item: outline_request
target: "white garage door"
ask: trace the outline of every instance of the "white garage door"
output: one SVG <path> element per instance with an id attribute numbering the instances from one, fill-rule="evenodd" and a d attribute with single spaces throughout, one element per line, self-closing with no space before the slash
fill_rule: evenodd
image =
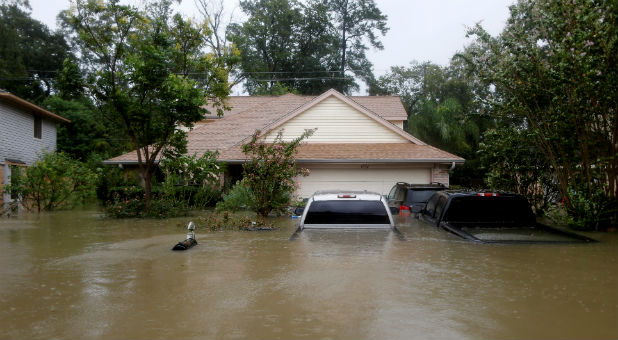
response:
<path id="1" fill-rule="evenodd" d="M 389 191 L 396 182 L 418 183 L 419 184 L 430 183 L 431 179 L 431 170 L 428 168 L 397 168 L 393 169 L 383 168 L 374 169 L 368 168 L 314 168 L 308 167 L 312 173 L 307 177 L 302 177 L 297 179 L 300 185 L 297 194 L 303 197 L 310 197 L 315 191 L 322 190 L 365 190 L 377 192 L 383 194 L 388 194 Z"/>

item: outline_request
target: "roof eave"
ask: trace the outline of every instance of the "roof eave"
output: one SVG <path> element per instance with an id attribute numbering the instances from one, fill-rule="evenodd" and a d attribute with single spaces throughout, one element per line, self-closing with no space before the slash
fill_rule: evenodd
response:
<path id="1" fill-rule="evenodd" d="M 103 163 L 101 164 L 108 165 L 137 165 L 140 163 L 136 160 L 106 160 L 101 162 Z M 159 160 L 155 160 L 154 164 L 158 164 L 159 162 Z"/>
<path id="2" fill-rule="evenodd" d="M 452 164 L 453 162 L 457 164 L 462 164 L 466 161 L 460 158 L 452 159 L 446 158 L 442 159 L 438 159 L 432 158 L 434 159 L 297 159 L 297 163 L 439 163 Z M 218 161 L 234 164 L 241 164 L 247 161 L 244 159 L 223 159 Z"/>
<path id="3" fill-rule="evenodd" d="M 31 113 L 35 115 L 41 116 L 48 119 L 59 122 L 70 123 L 70 120 L 46 110 L 36 105 L 14 95 L 8 92 L 0 92 L 0 99 L 4 99 L 8 102 L 21 108 L 31 110 L 30 114 Z"/>

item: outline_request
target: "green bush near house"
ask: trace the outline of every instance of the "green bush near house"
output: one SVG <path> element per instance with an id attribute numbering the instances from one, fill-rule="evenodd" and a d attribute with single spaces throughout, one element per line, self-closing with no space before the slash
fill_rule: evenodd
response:
<path id="1" fill-rule="evenodd" d="M 241 209 L 247 208 L 251 199 L 251 192 L 244 178 L 243 180 L 237 181 L 234 185 L 229 191 L 223 198 L 223 199 L 216 204 L 216 208 L 217 212 L 228 211 L 235 212 Z"/>
<path id="2" fill-rule="evenodd" d="M 161 218 L 177 216 L 186 216 L 193 210 L 214 206 L 221 198 L 221 191 L 218 185 L 219 177 L 222 169 L 216 162 L 217 153 L 207 152 L 200 157 L 196 155 L 190 156 L 183 155 L 162 161 L 160 165 L 166 176 L 164 183 L 152 185 L 150 206 L 147 213 L 146 207 L 145 192 L 143 187 L 136 185 L 124 185 L 107 188 L 105 209 L 108 216 L 117 218 L 138 217 L 150 217 Z"/>
<path id="3" fill-rule="evenodd" d="M 6 190 L 13 196 L 17 196 L 17 200 L 28 210 L 47 211 L 70 208 L 81 205 L 90 199 L 95 197 L 95 188 L 98 176 L 95 172 L 89 169 L 84 163 L 72 159 L 64 153 L 45 153 L 36 163 L 25 169 L 24 173 L 12 174 L 11 184 L 6 186 Z"/>

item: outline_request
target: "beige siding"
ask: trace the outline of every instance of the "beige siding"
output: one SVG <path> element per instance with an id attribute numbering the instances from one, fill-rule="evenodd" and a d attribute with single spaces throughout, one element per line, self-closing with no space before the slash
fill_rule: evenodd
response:
<path id="1" fill-rule="evenodd" d="M 309 165 L 303 166 L 310 170 L 311 174 L 307 177 L 296 178 L 299 185 L 297 195 L 301 197 L 308 197 L 316 191 L 321 190 L 333 190 L 337 189 L 346 190 L 364 190 L 377 192 L 381 194 L 387 194 L 394 184 L 398 182 L 403 182 L 424 184 L 431 182 L 431 168 L 427 167 L 400 167 L 396 166 L 392 167 L 385 166 L 365 165 L 358 164 L 341 167 L 313 166 Z"/>
<path id="2" fill-rule="evenodd" d="M 401 129 L 404 129 L 404 125 L 402 120 L 390 120 L 389 122 L 398 127 Z"/>
<path id="3" fill-rule="evenodd" d="M 334 97 L 329 97 L 313 107 L 295 117 L 264 137 L 265 142 L 272 142 L 279 130 L 284 129 L 284 139 L 289 140 L 296 138 L 307 129 L 317 128 L 316 132 L 309 138 L 308 142 L 313 143 L 402 143 L 410 142 L 404 138 L 363 113 L 358 111 L 349 105 Z"/>

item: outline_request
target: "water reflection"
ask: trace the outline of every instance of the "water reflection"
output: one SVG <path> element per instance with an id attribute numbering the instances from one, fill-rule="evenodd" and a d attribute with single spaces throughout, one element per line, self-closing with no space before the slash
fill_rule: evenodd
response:
<path id="1" fill-rule="evenodd" d="M 187 219 L 155 220 L 109 220 L 97 218 L 93 211 L 46 214 L 15 219 L 0 219 L 0 338 L 342 338 L 616 338 L 618 334 L 618 244 L 616 234 L 589 235 L 600 240 L 597 244 L 567 245 L 485 245 L 471 244 L 414 220 L 400 221 L 398 226 L 405 238 L 401 239 L 392 231 L 351 231 L 305 230 L 293 241 L 288 241 L 296 227 L 294 219 L 272 219 L 281 229 L 271 232 L 231 232 L 203 233 L 197 228 L 198 245 L 186 252 L 171 252 L 171 247 L 184 237 Z"/>

